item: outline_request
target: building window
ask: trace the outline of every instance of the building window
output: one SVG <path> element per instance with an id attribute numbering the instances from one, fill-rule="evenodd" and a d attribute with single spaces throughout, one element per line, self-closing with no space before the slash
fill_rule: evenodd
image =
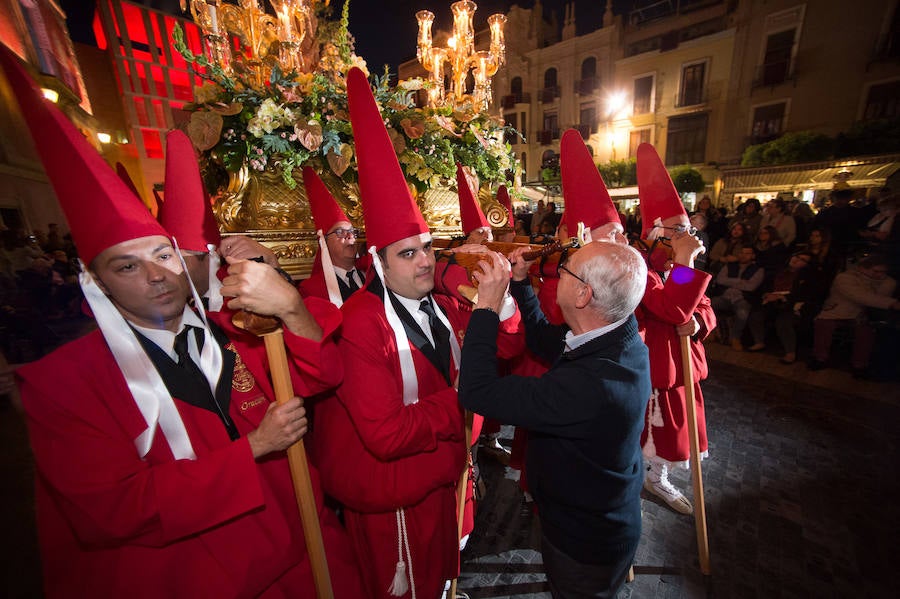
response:
<path id="1" fill-rule="evenodd" d="M 869 88 L 863 117 L 865 120 L 876 119 L 895 118 L 900 117 L 900 80 L 892 82 L 874 85 Z"/>
<path id="2" fill-rule="evenodd" d="M 527 176 L 527 152 L 522 152 L 520 161 L 519 162 L 521 169 L 521 181 L 526 182 L 528 181 Z"/>
<path id="3" fill-rule="evenodd" d="M 512 79 L 510 87 L 510 93 L 515 97 L 517 102 L 521 101 L 523 89 L 523 85 L 522 78 L 517 76 Z"/>
<path id="4" fill-rule="evenodd" d="M 596 67 L 597 65 L 596 58 L 592 57 L 588 57 L 582 62 L 581 67 L 581 79 L 587 79 L 596 77 Z"/>
<path id="5" fill-rule="evenodd" d="M 557 70 L 554 68 L 550 68 L 545 71 L 544 76 L 544 88 L 551 88 L 557 86 Z"/>
<path id="6" fill-rule="evenodd" d="M 541 132 L 541 144 L 548 145 L 554 140 L 559 138 L 558 114 L 554 112 L 550 113 L 544 113 L 543 118 L 543 129 Z"/>
<path id="7" fill-rule="evenodd" d="M 582 95 L 589 95 L 595 91 L 599 86 L 599 80 L 596 73 L 597 67 L 597 62 L 595 57 L 588 57 L 581 63 L 581 77 L 576 86 L 576 92 Z"/>
<path id="8" fill-rule="evenodd" d="M 653 91 L 654 76 L 650 75 L 634 79 L 633 106 L 633 114 L 645 114 L 651 112 Z"/>
<path id="9" fill-rule="evenodd" d="M 636 158 L 637 149 L 640 144 L 645 143 L 652 143 L 650 138 L 651 128 L 642 128 L 644 129 L 632 130 L 629 135 L 629 149 L 628 158 Z"/>
<path id="10" fill-rule="evenodd" d="M 521 126 L 519 130 L 523 138 L 527 138 L 527 125 L 526 114 L 528 114 L 524 111 L 520 113 L 520 122 Z"/>
<path id="11" fill-rule="evenodd" d="M 666 156 L 666 163 L 671 165 L 705 163 L 705 151 L 707 132 L 708 115 L 704 114 L 675 117 L 668 119 L 668 130 Z"/>
<path id="12" fill-rule="evenodd" d="M 541 102 L 548 103 L 554 101 L 555 98 L 559 97 L 558 78 L 557 70 L 554 68 L 548 68 L 544 74 L 544 86 L 541 92 Z"/>
<path id="13" fill-rule="evenodd" d="M 753 118 L 751 131 L 752 143 L 761 143 L 772 140 L 780 135 L 783 131 L 786 108 L 786 102 L 779 103 L 756 107 L 753 112 Z"/>
<path id="14" fill-rule="evenodd" d="M 587 139 L 591 134 L 596 132 L 597 128 L 597 114 L 596 107 L 593 103 L 581 105 L 580 109 L 579 124 L 578 129 L 581 134 L 583 139 Z"/>
<path id="15" fill-rule="evenodd" d="M 681 76 L 681 87 L 678 100 L 678 106 L 691 106 L 704 103 L 705 73 L 706 62 L 700 62 L 683 66 Z"/>
<path id="16" fill-rule="evenodd" d="M 762 67 L 761 79 L 762 85 L 775 85 L 786 81 L 791 75 L 791 68 L 793 48 L 796 29 L 792 29 L 772 34 L 767 37 L 765 54 Z"/>

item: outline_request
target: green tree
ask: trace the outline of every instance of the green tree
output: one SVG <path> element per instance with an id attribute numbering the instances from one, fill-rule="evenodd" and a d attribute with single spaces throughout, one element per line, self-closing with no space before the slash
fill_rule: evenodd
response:
<path id="1" fill-rule="evenodd" d="M 672 180 L 679 194 L 692 193 L 698 193 L 703 191 L 706 186 L 701 174 L 698 170 L 688 166 L 681 166 L 673 170 L 671 174 Z"/>
<path id="2" fill-rule="evenodd" d="M 615 188 L 633 186 L 637 184 L 636 167 L 636 160 L 632 158 L 627 159 L 610 161 L 609 163 L 598 165 L 598 169 L 605 183 L 608 188 Z"/>

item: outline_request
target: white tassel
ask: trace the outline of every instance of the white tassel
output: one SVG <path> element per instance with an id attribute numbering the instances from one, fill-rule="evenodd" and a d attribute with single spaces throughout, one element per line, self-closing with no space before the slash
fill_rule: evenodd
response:
<path id="1" fill-rule="evenodd" d="M 393 596 L 399 597 L 404 595 L 408 592 L 409 588 L 408 580 L 406 572 L 406 564 L 402 561 L 398 561 L 396 567 L 392 583 L 388 591 Z"/>
<path id="2" fill-rule="evenodd" d="M 405 513 L 402 507 L 395 512 L 397 524 L 398 538 L 398 560 L 392 582 L 388 590 L 390 595 L 398 597 L 405 595 L 413 584 L 412 562 L 406 528 Z M 409 563 L 409 574 L 407 577 L 407 563 L 403 559 L 403 552 L 405 544 L 407 560 Z M 414 586 L 412 589 L 412 599 L 416 599 L 416 594 Z"/>

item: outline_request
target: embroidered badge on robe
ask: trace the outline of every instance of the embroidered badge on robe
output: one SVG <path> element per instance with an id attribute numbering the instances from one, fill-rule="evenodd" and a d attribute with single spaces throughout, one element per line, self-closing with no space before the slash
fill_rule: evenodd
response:
<path id="1" fill-rule="evenodd" d="M 229 343 L 225 348 L 235 354 L 235 363 L 232 380 L 232 386 L 234 390 L 243 393 L 249 392 L 255 386 L 255 380 L 252 374 L 243 362 L 233 343 Z"/>

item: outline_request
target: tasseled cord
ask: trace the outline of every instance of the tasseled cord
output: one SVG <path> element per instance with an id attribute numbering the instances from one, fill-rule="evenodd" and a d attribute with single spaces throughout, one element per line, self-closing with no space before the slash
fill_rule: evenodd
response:
<path id="1" fill-rule="evenodd" d="M 398 540 L 398 560 L 391 586 L 389 587 L 388 592 L 393 596 L 400 597 L 406 594 L 412 588 L 412 599 L 416 599 L 416 593 L 412 566 L 410 548 L 407 533 L 405 517 L 405 511 L 401 508 L 395 512 L 397 522 Z M 403 552 L 404 546 L 406 553 L 406 560 L 405 562 Z M 407 577 L 407 563 L 409 572 Z"/>

